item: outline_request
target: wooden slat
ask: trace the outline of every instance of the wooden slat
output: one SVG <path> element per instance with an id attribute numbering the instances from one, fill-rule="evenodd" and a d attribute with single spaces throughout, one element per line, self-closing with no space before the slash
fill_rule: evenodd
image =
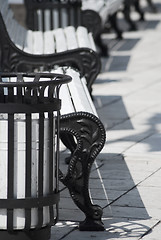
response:
<path id="1" fill-rule="evenodd" d="M 61 114 L 66 114 L 70 113 L 75 112 L 75 111 L 72 100 L 68 87 L 68 85 L 67 84 L 63 84 L 60 89 L 60 98 L 62 103 L 61 106 Z M 63 72 L 62 68 L 58 68 L 57 70 L 53 70 L 52 73 L 56 73 L 63 74 Z"/>
<path id="2" fill-rule="evenodd" d="M 68 50 L 69 49 L 74 49 L 78 48 L 78 43 L 76 35 L 75 28 L 72 26 L 68 26 L 70 27 L 66 27 L 64 30 L 67 43 Z"/>
<path id="3" fill-rule="evenodd" d="M 44 13 L 44 30 L 47 31 L 51 30 L 51 25 L 50 18 L 51 18 L 50 14 L 50 10 L 45 10 Z"/>
<path id="4" fill-rule="evenodd" d="M 80 47 L 84 47 L 91 48 L 90 42 L 87 29 L 85 27 L 81 26 L 79 26 L 76 31 L 78 43 L 79 48 Z"/>
<path id="5" fill-rule="evenodd" d="M 22 50 L 24 45 L 25 40 L 27 35 L 27 30 L 23 27 L 22 26 L 17 24 L 17 35 L 16 33 L 14 44 L 15 42 L 16 46 Z"/>
<path id="6" fill-rule="evenodd" d="M 68 82 L 69 91 L 71 95 L 73 102 L 74 107 L 76 111 L 82 111 L 89 112 L 95 115 L 97 115 L 95 108 L 93 104 L 90 96 L 86 86 L 85 79 L 81 79 L 80 76 L 79 72 L 76 71 L 71 68 L 69 68 L 66 70 L 66 74 L 72 76 L 72 80 L 73 79 L 69 84 Z"/>
<path id="7" fill-rule="evenodd" d="M 43 54 L 44 50 L 42 49 L 44 49 L 43 38 L 43 33 L 40 31 L 34 31 L 33 34 L 33 54 Z"/>
<path id="8" fill-rule="evenodd" d="M 56 47 L 56 51 L 59 52 L 65 51 L 68 50 L 65 36 L 63 29 L 59 28 L 53 31 L 55 39 Z"/>
<path id="9" fill-rule="evenodd" d="M 55 44 L 54 35 L 53 31 L 45 31 L 44 34 L 44 54 L 50 54 L 55 52 Z"/>
<path id="10" fill-rule="evenodd" d="M 24 43 L 23 48 L 24 51 L 29 53 L 33 53 L 33 31 L 29 30 L 27 32 L 26 38 Z"/>

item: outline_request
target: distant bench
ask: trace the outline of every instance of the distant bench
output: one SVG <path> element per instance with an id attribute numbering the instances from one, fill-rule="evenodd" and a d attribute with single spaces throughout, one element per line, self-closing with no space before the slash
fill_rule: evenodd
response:
<path id="1" fill-rule="evenodd" d="M 117 25 L 116 21 L 116 17 L 115 15 L 116 13 L 119 9 L 123 2 L 123 0 L 82 0 L 82 22 L 84 26 L 86 26 L 89 31 L 93 32 L 94 38 L 96 39 L 96 43 L 98 44 L 101 49 L 101 51 L 102 55 L 106 56 L 108 54 L 107 49 L 107 48 L 102 42 L 101 38 L 101 34 L 107 21 L 110 21 L 113 27 L 117 33 L 118 37 L 121 37 L 122 32 L 120 30 Z"/>
<path id="2" fill-rule="evenodd" d="M 85 221 L 80 224 L 80 230 L 105 230 L 101 219 L 102 215 L 102 211 L 101 207 L 92 204 L 89 194 L 88 185 L 90 169 L 96 157 L 104 146 L 105 140 L 105 129 L 98 117 L 89 92 L 88 89 L 91 83 L 90 78 L 94 72 L 95 76 L 96 76 L 100 67 L 99 59 L 95 51 L 90 48 L 82 47 L 70 50 L 63 50 L 60 52 L 41 52 L 44 45 L 41 36 L 45 37 L 45 33 L 39 32 L 28 31 L 17 23 L 13 18 L 13 14 L 12 13 L 6 4 L 6 0 L 4 0 L 2 5 L 0 6 L 4 17 L 0 13 L 0 53 L 0 66 L 1 70 L 10 72 L 15 71 L 22 72 L 43 71 L 67 74 L 73 78 L 72 82 L 63 88 L 61 95 L 63 106 L 61 111 L 60 124 L 60 136 L 62 141 L 65 145 L 72 153 L 69 162 L 69 166 L 66 176 L 60 171 L 59 176 L 60 180 L 67 186 L 73 199 L 76 204 L 84 213 L 86 217 Z M 57 29 L 62 33 L 53 38 L 58 40 L 55 42 L 62 47 L 62 39 L 66 30 Z M 84 28 L 78 28 L 81 30 L 85 30 L 86 34 L 81 40 L 83 42 L 88 40 L 90 43 L 90 37 Z M 53 37 L 53 32 L 49 30 L 47 33 L 49 38 Z M 36 42 L 32 40 L 37 36 L 40 36 Z M 70 29 L 72 32 L 73 26 L 65 29 Z M 21 41 L 27 37 L 27 42 Z M 36 49 L 33 53 L 34 44 Z M 17 35 L 22 36 L 17 39 Z M 19 31 L 14 34 L 17 29 Z M 53 49 L 51 45 L 49 49 Z M 7 28 L 9 32 L 8 36 Z M 93 58 L 95 59 L 93 63 Z"/>

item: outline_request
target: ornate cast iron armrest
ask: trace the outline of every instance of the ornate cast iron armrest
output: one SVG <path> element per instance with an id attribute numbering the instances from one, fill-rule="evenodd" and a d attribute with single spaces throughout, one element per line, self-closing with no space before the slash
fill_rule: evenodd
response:
<path id="1" fill-rule="evenodd" d="M 89 182 L 89 178 L 91 167 L 96 157 L 102 149 L 104 145 L 105 141 L 105 131 L 103 126 L 100 120 L 95 116 L 89 113 L 83 112 L 71 113 L 73 114 L 62 115 L 60 119 L 60 137 L 63 138 L 69 135 L 76 138 L 76 143 L 73 147 L 73 153 L 69 163 L 68 171 L 65 177 L 61 171 L 60 172 L 59 177 L 63 184 L 67 186 L 69 190 L 71 196 L 75 203 L 84 213 L 86 217 L 85 221 L 81 222 L 79 226 L 80 230 L 84 231 L 86 230 L 91 231 L 95 230 L 100 231 L 105 230 L 102 221 L 101 222 L 102 212 L 103 212 L 101 207 L 97 205 L 93 205 L 89 196 L 89 191 L 88 187 Z M 63 139 L 64 144 L 66 139 Z M 68 142 L 67 145 L 68 148 Z"/>

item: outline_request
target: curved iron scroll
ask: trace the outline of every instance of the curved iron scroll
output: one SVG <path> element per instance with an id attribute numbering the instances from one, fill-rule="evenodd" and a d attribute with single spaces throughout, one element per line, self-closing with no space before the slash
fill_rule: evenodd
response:
<path id="1" fill-rule="evenodd" d="M 99 153 L 103 147 L 105 142 L 105 131 L 103 126 L 101 122 L 97 117 L 92 114 L 85 112 L 78 112 L 61 116 L 60 121 L 60 136 L 63 137 L 65 133 L 65 135 L 70 135 L 75 137 L 77 141 L 76 145 L 74 147 L 75 149 L 70 160 L 66 177 L 60 170 L 59 177 L 63 184 L 68 187 L 71 196 L 75 203 L 84 213 L 86 217 L 85 221 L 81 222 L 78 228 L 83 231 L 87 230 L 90 231 L 96 230 L 101 231 L 105 229 L 101 220 L 102 214 L 103 212 L 101 207 L 97 205 L 93 205 L 90 198 L 89 193 L 89 178 L 91 167 L 96 157 Z"/>

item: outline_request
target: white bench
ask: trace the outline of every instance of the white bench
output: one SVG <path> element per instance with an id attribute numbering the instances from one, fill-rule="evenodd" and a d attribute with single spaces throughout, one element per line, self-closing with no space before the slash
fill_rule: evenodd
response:
<path id="1" fill-rule="evenodd" d="M 73 78 L 73 82 L 62 88 L 62 94 L 60 90 L 62 101 L 62 106 L 60 122 L 60 136 L 65 146 L 71 150 L 72 154 L 69 163 L 69 168 L 65 176 L 60 171 L 59 178 L 68 188 L 73 199 L 76 204 L 84 213 L 86 217 L 85 221 L 80 224 L 80 230 L 105 230 L 101 220 L 102 214 L 102 209 L 98 206 L 91 203 L 88 190 L 88 180 L 91 167 L 96 157 L 104 146 L 105 138 L 105 132 L 104 127 L 98 117 L 90 95 L 86 85 L 86 76 L 77 68 L 77 64 L 70 66 L 70 62 L 66 56 L 74 55 L 74 51 L 70 50 L 64 51 L 64 45 L 62 50 L 62 43 L 60 46 L 62 52 L 58 53 L 47 54 L 45 49 L 44 55 L 42 51 L 44 43 L 39 41 L 35 45 L 36 50 L 33 54 L 33 48 L 31 53 L 26 53 L 24 49 L 29 49 L 27 44 L 23 45 L 23 48 L 21 48 L 22 41 L 17 43 L 18 49 L 7 34 L 3 20 L 0 14 L 0 22 L 2 27 L 0 30 L 0 45 L 4 59 L 1 63 L 1 67 L 3 72 L 4 61 L 6 63 L 9 69 L 17 69 L 17 65 L 19 66 L 18 70 L 23 71 L 22 66 L 32 66 L 33 68 L 38 65 L 39 66 L 50 65 L 50 71 L 68 74 Z M 27 31 L 19 25 L 19 31 L 24 37 L 24 30 L 28 40 L 27 42 L 31 48 L 34 43 L 29 36 L 36 35 L 46 36 L 41 32 L 37 32 Z M 73 27 L 68 27 L 64 30 L 60 29 L 54 30 L 61 33 L 61 35 L 57 34 L 54 40 L 54 44 L 56 43 L 55 39 L 58 38 L 57 43 L 63 42 L 62 39 L 67 30 L 73 31 Z M 81 33 L 79 41 L 82 44 L 87 43 L 87 39 L 90 39 L 88 34 L 82 38 L 82 29 L 86 34 L 87 32 L 85 28 L 81 27 L 77 29 L 77 36 Z M 7 11 L 5 16 L 3 12 L 3 19 L 6 15 L 11 22 L 12 16 L 11 11 Z M 86 48 L 80 48 L 80 56 Z M 77 63 L 77 58 L 73 58 L 72 63 Z M 53 49 L 53 45 L 49 47 L 49 52 Z M 93 50 L 89 49 L 87 54 L 90 54 Z M 13 33 L 12 29 L 9 30 L 11 36 Z M 5 20 L 5 23 L 8 24 L 9 20 Z M 7 59 L 5 59 L 6 53 L 7 55 Z M 48 31 L 49 36 L 51 36 Z M 17 33 L 15 35 L 16 38 Z"/>
<path id="2" fill-rule="evenodd" d="M 121 5 L 122 7 L 123 0 L 82 0 L 82 10 L 92 10 L 98 13 L 101 18 L 102 22 L 102 25 L 103 27 L 106 21 L 108 16 L 113 14 L 120 9 Z"/>
<path id="3" fill-rule="evenodd" d="M 122 33 L 117 24 L 116 14 L 122 5 L 123 0 L 82 0 L 82 18 L 83 26 L 87 27 L 89 31 L 93 32 L 94 38 L 96 43 L 100 49 L 101 55 L 104 56 L 108 56 L 108 49 L 107 45 L 104 44 L 101 38 L 101 35 L 104 30 L 106 23 L 110 21 L 111 25 L 115 30 L 118 38 L 122 38 Z"/>
<path id="4" fill-rule="evenodd" d="M 13 11 L 9 7 L 7 0 L 1 0 L 0 4 L 2 16 L 8 31 L 10 38 L 15 44 L 18 48 L 26 53 L 37 55 L 43 55 L 57 53 L 55 54 L 66 53 L 67 60 L 65 60 L 70 66 L 73 61 L 74 68 L 76 66 L 82 74 L 86 76 L 87 84 L 89 91 L 92 92 L 92 85 L 97 76 L 100 71 L 101 65 L 100 59 L 96 51 L 96 48 L 92 34 L 83 26 L 79 26 L 76 28 L 73 26 L 67 26 L 64 28 L 58 28 L 53 30 L 49 30 L 49 24 L 47 20 L 48 13 L 46 16 L 46 30 L 41 32 L 41 23 L 40 26 L 40 30 L 36 31 L 28 30 L 19 24 L 14 18 Z M 59 54 L 54 58 L 58 57 L 59 59 Z M 68 55 L 68 50 L 70 52 Z"/>

